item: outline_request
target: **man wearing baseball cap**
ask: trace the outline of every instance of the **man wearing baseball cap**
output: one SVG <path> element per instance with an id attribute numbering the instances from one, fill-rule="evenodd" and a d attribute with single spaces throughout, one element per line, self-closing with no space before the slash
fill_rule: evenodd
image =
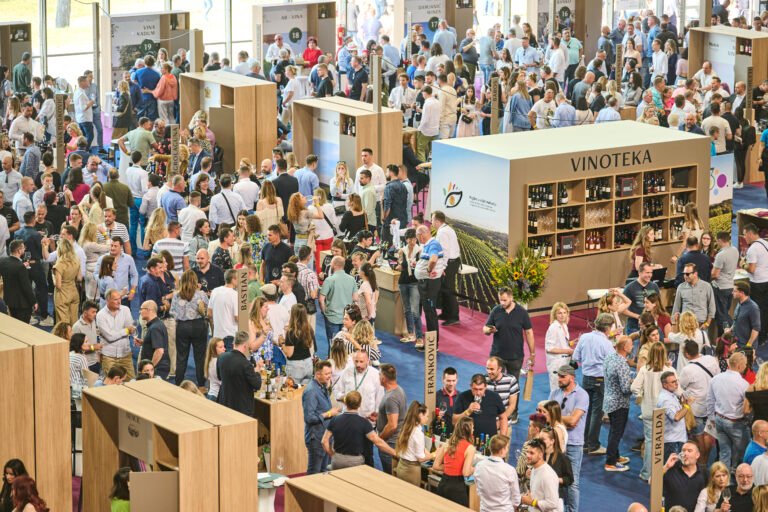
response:
<path id="1" fill-rule="evenodd" d="M 589 408 L 589 397 L 586 391 L 576 383 L 575 374 L 575 368 L 570 365 L 563 365 L 555 372 L 558 377 L 558 388 L 551 391 L 549 399 L 559 402 L 562 412 L 562 420 L 566 427 L 568 434 L 568 438 L 565 452 L 572 465 L 574 483 L 568 487 L 566 512 L 576 512 L 579 507 L 579 478 L 583 452 L 586 415 Z"/>

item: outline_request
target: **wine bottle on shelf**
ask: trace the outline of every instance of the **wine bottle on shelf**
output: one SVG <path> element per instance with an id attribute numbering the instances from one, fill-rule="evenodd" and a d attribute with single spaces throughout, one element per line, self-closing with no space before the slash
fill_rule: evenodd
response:
<path id="1" fill-rule="evenodd" d="M 554 206 L 554 199 L 553 194 L 552 187 L 551 185 L 546 188 L 548 189 L 547 196 L 547 207 L 551 207 Z"/>
<path id="2" fill-rule="evenodd" d="M 564 205 L 568 203 L 569 199 L 568 194 L 566 187 L 562 184 L 560 184 L 559 187 L 559 197 L 558 204 Z"/>

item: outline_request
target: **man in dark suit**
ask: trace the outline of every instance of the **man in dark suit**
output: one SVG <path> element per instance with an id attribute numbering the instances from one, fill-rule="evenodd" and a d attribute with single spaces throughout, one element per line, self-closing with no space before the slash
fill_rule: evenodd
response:
<path id="1" fill-rule="evenodd" d="M 276 162 L 276 167 L 277 177 L 273 182 L 277 195 L 281 198 L 284 210 L 283 221 L 287 220 L 286 214 L 288 210 L 289 201 L 292 194 L 299 192 L 299 186 L 297 178 L 294 177 L 287 173 L 287 162 L 283 159 L 278 159 Z"/>
<path id="2" fill-rule="evenodd" d="M 53 319 L 48 313 L 48 292 L 45 269 L 43 265 L 43 257 L 42 250 L 43 238 L 35 227 L 35 212 L 26 212 L 23 218 L 24 226 L 16 232 L 15 238 L 24 242 L 25 252 L 29 252 L 29 268 L 28 275 L 35 284 L 35 295 L 37 302 L 37 313 L 40 319 L 39 323 L 40 327 L 54 327 Z M 37 325 L 37 322 L 33 321 L 33 325 Z M 6 290 L 9 289 L 6 284 Z"/>
<path id="3" fill-rule="evenodd" d="M 10 311 L 11 316 L 25 323 L 29 323 L 32 313 L 36 307 L 36 302 L 31 283 L 28 270 L 22 261 L 25 250 L 25 246 L 23 240 L 14 240 L 10 243 L 9 256 L 0 257 L 0 276 L 3 280 L 5 293 L 4 292 L 5 301 Z"/>
<path id="4" fill-rule="evenodd" d="M 217 373 L 221 381 L 217 402 L 223 405 L 249 416 L 253 416 L 255 409 L 255 401 L 254 394 L 261 386 L 261 378 L 258 367 L 254 369 L 248 358 L 251 352 L 249 341 L 249 332 L 240 331 L 235 335 L 233 350 L 220 356 L 217 361 Z"/>
<path id="5" fill-rule="evenodd" d="M 210 154 L 202 149 L 201 140 L 193 138 L 189 142 L 189 147 L 190 151 L 188 175 L 191 176 L 197 173 L 201 170 L 202 161 L 204 157 L 210 157 Z"/>

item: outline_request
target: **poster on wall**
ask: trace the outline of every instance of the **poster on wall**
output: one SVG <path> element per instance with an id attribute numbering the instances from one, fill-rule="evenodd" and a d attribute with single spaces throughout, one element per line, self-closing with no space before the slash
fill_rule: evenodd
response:
<path id="1" fill-rule="evenodd" d="M 111 25 L 111 58 L 112 66 L 111 70 L 112 88 L 116 88 L 117 82 L 122 79 L 122 72 L 133 68 L 136 60 L 149 54 L 156 55 L 160 45 L 160 14 L 135 17 L 127 17 L 113 18 Z"/>
<path id="2" fill-rule="evenodd" d="M 149 422 L 125 410 L 120 410 L 118 418 L 118 446 L 120 451 L 137 458 L 142 461 L 149 462 L 153 460 L 152 445 L 152 424 Z"/>
<path id="3" fill-rule="evenodd" d="M 731 232 L 733 212 L 733 189 L 732 185 L 735 165 L 733 154 L 724 154 L 711 157 L 709 187 L 709 211 L 708 215 L 709 229 L 713 234 L 720 231 Z"/>
<path id="4" fill-rule="evenodd" d="M 575 18 L 576 0 L 556 0 L 555 7 L 555 11 L 558 22 L 558 30 L 561 31 L 567 28 L 571 30 L 574 36 L 581 39 L 584 36 L 575 33 Z M 549 17 L 549 0 L 538 0 L 538 19 L 537 17 L 538 26 L 537 41 L 540 47 L 543 47 L 548 39 L 550 18 Z"/>
<path id="5" fill-rule="evenodd" d="M 340 160 L 340 148 L 339 144 L 340 134 L 340 113 L 322 109 L 313 109 L 314 113 L 313 124 L 313 131 L 312 152 L 316 155 L 322 155 L 319 160 L 317 172 L 320 183 L 328 186 L 335 173 L 336 162 Z M 349 170 L 354 173 L 354 168 Z"/>
<path id="6" fill-rule="evenodd" d="M 490 267 L 494 261 L 507 258 L 509 246 L 509 161 L 441 143 L 434 143 L 433 148 L 433 166 L 430 188 L 431 208 L 445 213 L 449 223 L 456 231 L 460 247 L 462 262 L 478 269 L 476 274 L 461 275 L 458 279 L 458 296 L 469 297 L 471 306 L 486 311 L 497 302 L 495 289 L 491 283 Z M 473 169 L 472 174 L 465 171 L 469 168 Z M 494 187 L 488 187 L 487 183 L 494 183 Z"/>
<path id="7" fill-rule="evenodd" d="M 725 84 L 729 84 L 732 88 L 735 82 L 734 71 L 734 62 L 736 58 L 736 39 L 726 35 L 714 34 L 710 34 L 707 40 L 707 45 L 704 50 L 704 60 L 709 60 L 712 64 L 712 68 Z"/>
<path id="8" fill-rule="evenodd" d="M 358 48 L 364 49 L 369 41 L 377 41 L 381 35 L 386 35 L 392 39 L 394 31 L 394 0 L 339 0 L 346 9 L 346 33 L 354 38 Z M 394 46 L 400 42 L 391 41 Z M 344 12 L 341 8 L 339 12 Z"/>
<path id="9" fill-rule="evenodd" d="M 281 5 L 279 6 L 263 6 L 263 12 L 262 29 L 263 55 L 267 56 L 267 51 L 270 44 L 274 43 L 276 34 L 282 35 L 283 41 L 289 45 L 295 54 L 301 55 L 306 48 L 307 40 L 307 7 L 302 5 Z"/>
<path id="10" fill-rule="evenodd" d="M 444 7 L 444 2 L 437 0 L 405 0 L 405 7 L 406 19 L 409 12 L 411 16 L 412 25 L 421 25 L 424 33 L 429 41 L 431 42 L 438 27 L 439 21 L 445 16 Z M 408 26 L 404 32 L 409 33 Z"/>

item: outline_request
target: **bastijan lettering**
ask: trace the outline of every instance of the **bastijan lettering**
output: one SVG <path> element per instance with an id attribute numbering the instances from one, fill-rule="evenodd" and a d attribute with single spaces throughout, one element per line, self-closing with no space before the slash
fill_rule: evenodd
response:
<path id="1" fill-rule="evenodd" d="M 649 150 L 637 150 L 624 152 L 608 153 L 599 155 L 571 158 L 573 172 L 595 170 L 601 170 L 619 167 L 635 166 L 652 163 L 651 155 Z"/>

